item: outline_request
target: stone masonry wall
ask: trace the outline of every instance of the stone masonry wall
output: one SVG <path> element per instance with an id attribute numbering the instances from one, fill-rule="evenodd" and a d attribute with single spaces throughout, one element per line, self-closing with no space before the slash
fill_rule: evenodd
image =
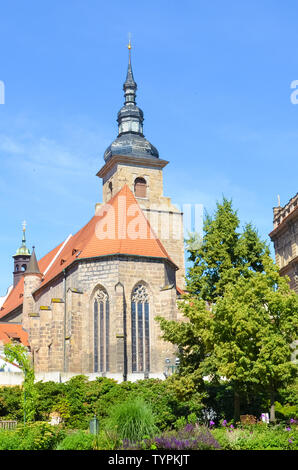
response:
<path id="1" fill-rule="evenodd" d="M 163 260 L 129 257 L 125 256 L 111 257 L 97 259 L 83 260 L 67 275 L 66 286 L 66 302 L 65 304 L 63 277 L 60 278 L 60 284 L 56 281 L 25 310 L 30 344 L 36 372 L 50 373 L 56 371 L 74 373 L 92 373 L 94 369 L 94 297 L 100 288 L 105 290 L 109 296 L 110 314 L 110 332 L 109 336 L 110 366 L 108 375 L 131 377 L 132 368 L 131 351 L 131 297 L 134 287 L 139 283 L 144 283 L 149 294 L 150 314 L 150 373 L 156 376 L 162 375 L 167 357 L 174 358 L 175 350 L 172 345 L 162 340 L 159 326 L 154 317 L 158 315 L 171 319 L 177 319 L 176 292 L 175 285 L 170 288 L 164 284 L 167 278 L 175 279 L 175 273 L 172 265 L 167 264 L 167 270 Z M 144 378 L 143 372 L 139 377 Z"/>

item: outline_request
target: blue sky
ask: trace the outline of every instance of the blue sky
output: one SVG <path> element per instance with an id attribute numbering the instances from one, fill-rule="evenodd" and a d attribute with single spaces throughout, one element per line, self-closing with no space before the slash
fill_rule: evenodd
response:
<path id="1" fill-rule="evenodd" d="M 223 195 L 232 199 L 242 224 L 252 222 L 265 240 L 272 229 L 272 209 L 279 193 L 282 206 L 297 192 L 298 106 L 291 103 L 291 82 L 298 79 L 298 34 L 297 23 L 298 5 L 296 0 L 224 0 L 149 1 L 54 0 L 32 1 L 15 0 L 1 4 L 0 19 L 0 79 L 5 85 L 5 104 L 0 106 L 0 209 L 2 223 L 0 234 L 0 295 L 4 294 L 12 279 L 12 256 L 21 242 L 21 223 L 26 218 L 28 247 L 35 245 L 38 257 L 42 256 L 72 233 L 76 232 L 93 216 L 95 203 L 101 201 L 101 182 L 95 175 L 103 164 L 103 152 L 117 134 L 116 116 L 123 102 L 122 84 L 125 78 L 127 65 L 127 36 L 131 32 L 133 47 L 132 55 L 134 75 L 138 85 L 137 104 L 145 111 L 144 134 L 160 151 L 160 157 L 170 161 L 164 172 L 164 193 L 178 204 L 201 204 L 211 213 Z"/>

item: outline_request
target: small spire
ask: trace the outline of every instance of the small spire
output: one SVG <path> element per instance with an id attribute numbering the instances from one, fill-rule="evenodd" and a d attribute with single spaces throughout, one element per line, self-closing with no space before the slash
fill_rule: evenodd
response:
<path id="1" fill-rule="evenodd" d="M 129 42 L 127 48 L 128 46 L 129 54 L 129 63 L 131 63 L 131 47 L 132 49 L 131 42 L 131 33 L 129 33 Z"/>
<path id="2" fill-rule="evenodd" d="M 136 106 L 136 95 L 137 85 L 134 79 L 132 70 L 131 59 L 131 47 L 132 49 L 130 38 L 128 46 L 129 53 L 129 58 L 126 79 L 123 85 L 124 94 L 125 100 L 124 105 L 118 113 L 117 119 L 119 132 L 118 137 L 124 134 L 134 133 L 143 136 L 143 113 L 141 109 Z"/>
<path id="3" fill-rule="evenodd" d="M 29 262 L 28 267 L 25 273 L 28 274 L 41 274 L 39 268 L 35 252 L 35 248 L 33 245 L 32 250 L 32 254 Z"/>
<path id="4" fill-rule="evenodd" d="M 125 82 L 123 86 L 123 88 L 125 92 L 125 102 L 135 102 L 137 85 L 134 79 L 133 74 L 131 62 L 131 49 L 132 49 L 130 36 L 129 38 L 129 42 L 127 48 L 128 46 L 129 56 L 127 74 Z M 133 98 L 132 100 L 132 96 L 133 94 Z"/>
<path id="5" fill-rule="evenodd" d="M 22 242 L 25 247 L 26 244 L 26 235 L 25 237 L 26 228 L 27 224 L 25 220 L 22 225 L 23 227 L 23 235 Z"/>

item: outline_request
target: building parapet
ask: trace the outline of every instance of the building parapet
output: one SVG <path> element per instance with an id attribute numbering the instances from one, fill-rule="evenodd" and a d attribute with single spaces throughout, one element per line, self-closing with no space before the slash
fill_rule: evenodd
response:
<path id="1" fill-rule="evenodd" d="M 273 222 L 274 230 L 279 227 L 286 218 L 296 210 L 298 209 L 298 193 L 293 197 L 289 200 L 289 201 L 284 207 L 278 206 L 273 208 L 274 216 Z"/>

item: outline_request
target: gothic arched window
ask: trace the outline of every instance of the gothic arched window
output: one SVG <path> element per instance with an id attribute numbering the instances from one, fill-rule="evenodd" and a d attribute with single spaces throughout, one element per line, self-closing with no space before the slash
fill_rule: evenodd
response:
<path id="1" fill-rule="evenodd" d="M 142 198 L 146 198 L 147 187 L 146 182 L 144 178 L 139 177 L 135 179 L 134 186 L 135 196 L 138 197 Z"/>
<path id="2" fill-rule="evenodd" d="M 109 306 L 109 300 L 108 295 L 105 290 L 101 289 L 95 294 L 94 301 L 94 372 L 104 372 L 109 371 L 109 327 L 110 323 Z"/>
<path id="3" fill-rule="evenodd" d="M 135 288 L 132 294 L 131 305 L 131 321 L 132 343 L 132 372 L 149 372 L 150 368 L 150 349 L 149 326 L 149 296 L 146 287 L 142 284 L 138 284 Z"/>

